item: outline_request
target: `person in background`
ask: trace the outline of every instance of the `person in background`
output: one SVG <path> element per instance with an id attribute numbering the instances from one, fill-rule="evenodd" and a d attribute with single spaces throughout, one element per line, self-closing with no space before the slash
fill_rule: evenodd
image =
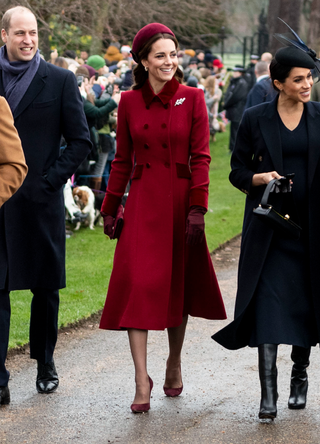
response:
<path id="1" fill-rule="evenodd" d="M 27 167 L 20 139 L 14 125 L 12 114 L 10 109 L 6 101 L 3 97 L 0 97 L 0 207 L 17 191 L 22 184 L 26 176 L 28 168 Z M 4 402 L 1 402 L 3 394 L 0 388 L 0 405 Z M 2 333 L 2 327 L 0 324 L 0 336 Z"/>
<path id="2" fill-rule="evenodd" d="M 28 169 L 28 175 L 18 192 L 12 196 L 0 210 L 0 377 L 0 403 L 8 403 L 10 399 L 8 384 L 9 374 L 5 365 L 9 337 L 10 319 L 10 291 L 28 289 L 33 293 L 30 324 L 30 358 L 37 360 L 37 370 L 36 387 L 39 393 L 47 394 L 57 390 L 59 380 L 53 357 L 58 331 L 59 289 L 65 287 L 65 215 L 63 193 L 63 186 L 90 151 L 91 145 L 88 129 L 78 88 L 74 74 L 69 71 L 55 66 L 42 60 L 38 50 L 38 30 L 36 18 L 28 8 L 17 6 L 6 11 L 2 18 L 1 36 L 5 45 L 0 48 L 0 91 L 7 100 L 13 115 L 15 126 L 21 139 Z M 61 155 L 60 144 L 62 135 L 66 142 L 66 147 Z"/>
<path id="3" fill-rule="evenodd" d="M 218 110 L 220 101 L 222 97 L 222 93 L 221 89 L 217 85 L 215 76 L 212 76 L 207 77 L 204 85 L 205 87 L 205 100 L 207 108 L 209 120 L 209 127 L 211 136 L 214 136 L 216 132 L 225 132 L 225 125 L 218 121 Z"/>
<path id="4" fill-rule="evenodd" d="M 233 69 L 232 78 L 225 94 L 223 107 L 226 111 L 226 115 L 227 119 L 231 121 L 230 130 L 229 149 L 231 153 L 234 147 L 237 133 L 243 113 L 245 105 L 248 92 L 248 84 L 244 78 L 243 75 L 245 71 L 243 67 L 237 64 Z"/>
<path id="5" fill-rule="evenodd" d="M 105 62 L 108 67 L 118 63 L 119 61 L 123 60 L 123 56 L 120 52 L 120 46 L 118 42 L 114 42 L 109 45 L 109 46 L 104 56 Z"/>
<path id="6" fill-rule="evenodd" d="M 252 54 L 250 57 L 250 61 L 249 65 L 244 74 L 244 77 L 248 84 L 248 92 L 252 89 L 256 82 L 255 70 L 255 66 L 258 62 L 259 60 L 259 56 Z"/>
<path id="7" fill-rule="evenodd" d="M 93 146 L 93 153 L 89 155 L 95 162 L 89 184 L 92 189 L 99 191 L 101 186 L 102 176 L 108 156 L 108 152 L 112 150 L 113 146 L 113 141 L 108 145 L 109 139 L 108 140 L 97 132 L 108 124 L 109 115 L 113 110 L 117 108 L 120 98 L 120 94 L 115 92 L 110 96 L 103 99 L 97 99 L 92 93 L 92 85 L 93 77 L 89 81 L 89 76 L 84 73 L 85 69 L 82 65 L 76 72 L 77 75 L 81 73 L 80 78 L 83 77 L 83 82 L 80 87 L 80 91 L 83 99 L 84 110 L 88 125 Z M 110 130 L 109 126 L 103 130 L 105 134 L 109 134 Z"/>
<path id="8" fill-rule="evenodd" d="M 65 58 L 63 57 L 57 57 L 57 59 L 56 57 L 52 63 L 56 66 L 58 66 L 65 69 L 68 69 L 69 66 Z"/>
<path id="9" fill-rule="evenodd" d="M 269 66 L 273 58 L 272 54 L 270 52 L 266 52 L 261 55 L 260 61 L 263 61 L 267 63 L 268 65 Z"/>
<path id="10" fill-rule="evenodd" d="M 206 67 L 209 68 L 213 73 L 213 63 L 216 58 L 217 60 L 217 57 L 209 52 L 208 51 L 205 55 L 204 62 Z"/>
<path id="11" fill-rule="evenodd" d="M 213 72 L 215 75 L 220 74 L 224 66 L 220 59 L 219 60 L 218 58 L 213 61 Z"/>
<path id="12" fill-rule="evenodd" d="M 197 50 L 196 53 L 196 57 L 198 61 L 198 63 L 204 63 L 205 53 L 203 50 Z"/>
<path id="13" fill-rule="evenodd" d="M 62 54 L 62 58 L 63 56 L 67 62 L 69 67 L 71 66 L 69 65 L 74 65 L 75 67 L 74 71 L 79 65 L 79 64 L 77 60 L 77 56 L 75 51 L 71 50 L 67 50 Z"/>
<path id="14" fill-rule="evenodd" d="M 123 45 L 120 51 L 123 57 L 123 60 L 132 61 L 131 50 L 130 46 L 126 45 Z"/>
<path id="15" fill-rule="evenodd" d="M 107 66 L 106 65 L 105 61 L 101 56 L 97 55 L 91 55 L 88 59 L 86 65 L 90 66 L 91 67 L 97 72 L 99 76 L 102 76 L 108 73 L 109 71 Z"/>
<path id="16" fill-rule="evenodd" d="M 264 102 L 269 102 L 275 98 L 277 94 L 276 90 L 272 87 L 272 83 L 270 78 L 269 65 L 268 63 L 263 61 L 259 61 L 255 66 L 256 83 L 253 88 L 249 92 L 246 102 L 245 109 L 246 109 Z"/>
<path id="17" fill-rule="evenodd" d="M 80 53 L 80 57 L 84 62 L 85 63 L 86 63 L 88 58 L 89 58 L 89 52 L 86 50 L 82 50 Z"/>
<path id="18" fill-rule="evenodd" d="M 225 311 L 206 242 L 204 230 L 204 215 L 207 211 L 210 157 L 208 120 L 203 91 L 182 85 L 182 72 L 178 67 L 177 49 L 178 43 L 172 31 L 162 24 L 152 23 L 141 29 L 133 39 L 132 54 L 136 63 L 133 90 L 122 93 L 118 111 L 117 150 L 112 166 L 105 198 L 101 210 L 104 220 L 105 234 L 112 238 L 119 238 L 115 252 L 113 269 L 100 325 L 101 329 L 128 330 L 130 346 L 135 369 L 136 392 L 131 408 L 133 413 L 147 412 L 150 408 L 150 397 L 153 383 L 147 372 L 147 344 L 148 330 L 168 330 L 169 352 L 163 389 L 166 395 L 172 397 L 180 395 L 183 389 L 181 366 L 181 355 L 188 315 L 214 319 L 225 319 Z M 123 217 L 123 229 L 120 236 L 115 217 L 122 214 L 121 201 L 131 176 L 132 182 Z"/>

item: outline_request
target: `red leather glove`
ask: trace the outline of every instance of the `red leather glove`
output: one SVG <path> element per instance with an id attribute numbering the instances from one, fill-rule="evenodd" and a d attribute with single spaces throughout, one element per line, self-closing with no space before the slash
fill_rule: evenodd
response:
<path id="1" fill-rule="evenodd" d="M 120 237 L 121 232 L 123 224 L 123 219 L 124 209 L 122 205 L 121 204 L 118 208 L 117 213 L 115 218 L 105 213 L 101 212 L 104 222 L 104 233 L 111 239 L 119 239 Z"/>
<path id="2" fill-rule="evenodd" d="M 195 245 L 199 244 L 203 241 L 205 233 L 204 232 L 205 225 L 204 218 L 204 214 L 208 211 L 204 207 L 200 206 L 191 206 L 186 222 L 186 243 L 189 245 Z"/>

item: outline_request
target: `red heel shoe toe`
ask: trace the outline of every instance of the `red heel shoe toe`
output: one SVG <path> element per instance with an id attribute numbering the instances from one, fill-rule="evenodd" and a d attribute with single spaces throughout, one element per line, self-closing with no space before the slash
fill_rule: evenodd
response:
<path id="1" fill-rule="evenodd" d="M 182 392 L 183 390 L 183 386 L 179 387 L 181 388 L 169 388 L 163 387 L 164 392 L 166 396 L 171 397 L 175 397 L 179 396 Z"/>

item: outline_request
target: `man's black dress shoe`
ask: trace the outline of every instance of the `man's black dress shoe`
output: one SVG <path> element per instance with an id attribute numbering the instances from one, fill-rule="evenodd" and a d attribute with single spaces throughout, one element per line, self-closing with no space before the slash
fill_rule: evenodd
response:
<path id="1" fill-rule="evenodd" d="M 10 403 L 10 392 L 8 386 L 4 386 L 6 387 L 0 387 L 0 405 L 6 405 Z"/>
<path id="2" fill-rule="evenodd" d="M 38 392 L 43 394 L 47 394 L 52 393 L 58 388 L 59 381 L 54 362 L 53 360 L 45 364 L 40 363 L 42 362 L 37 361 L 38 365 L 38 371 L 36 383 L 36 387 Z"/>

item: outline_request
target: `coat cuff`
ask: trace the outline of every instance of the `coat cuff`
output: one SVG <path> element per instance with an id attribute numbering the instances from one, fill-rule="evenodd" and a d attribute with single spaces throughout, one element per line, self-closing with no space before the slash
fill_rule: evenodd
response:
<path id="1" fill-rule="evenodd" d="M 208 207 L 208 192 L 202 189 L 197 188 L 193 189 L 192 189 L 190 193 L 189 206 L 201 206 L 207 209 Z"/>
<path id="2" fill-rule="evenodd" d="M 103 201 L 101 208 L 101 212 L 105 213 L 114 217 L 115 217 L 118 208 L 121 203 L 122 199 L 121 197 L 116 196 L 112 194 L 107 193 Z"/>

